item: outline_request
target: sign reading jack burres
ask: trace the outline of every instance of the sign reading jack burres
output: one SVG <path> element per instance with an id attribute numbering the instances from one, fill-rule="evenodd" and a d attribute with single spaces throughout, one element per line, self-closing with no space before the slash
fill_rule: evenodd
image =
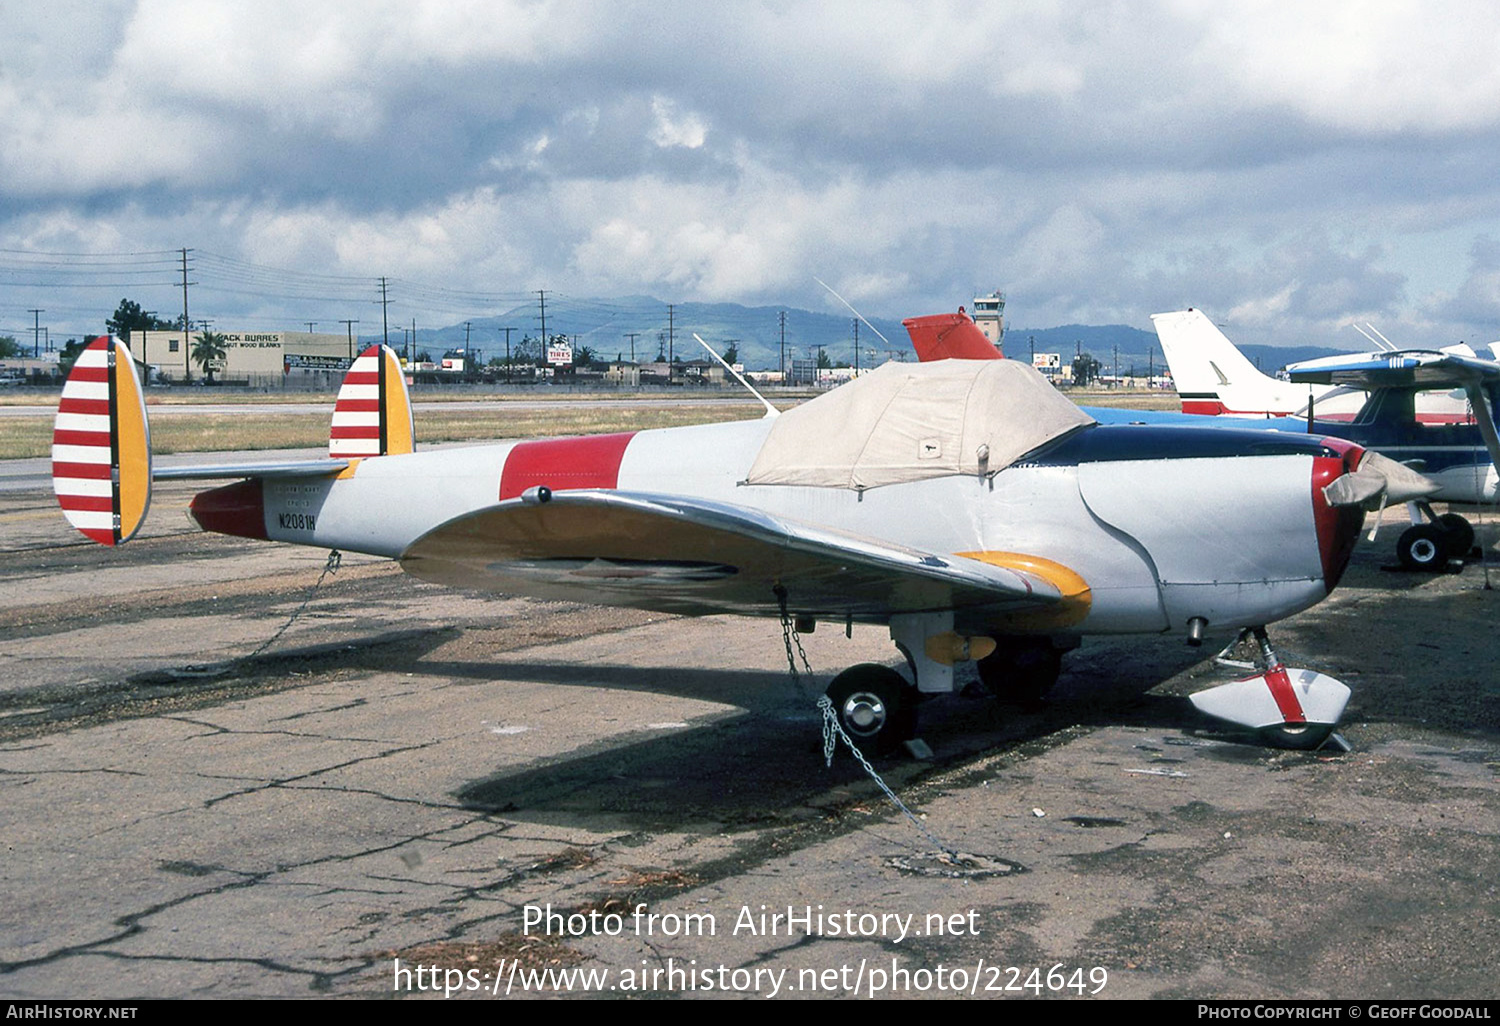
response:
<path id="1" fill-rule="evenodd" d="M 809 952 L 796 942 L 811 939 L 856 939 L 900 945 L 926 938 L 980 938 L 980 913 L 975 909 L 924 914 L 808 905 L 742 905 L 727 914 L 655 912 L 642 902 L 627 912 L 555 910 L 550 904 L 522 906 L 521 934 L 525 938 L 617 938 L 648 943 L 650 956 L 612 965 L 601 954 L 599 964 L 564 966 L 517 958 L 500 958 L 489 968 L 459 968 L 394 961 L 393 986 L 397 992 L 442 992 L 446 998 L 465 992 L 497 996 L 542 992 L 657 994 L 692 992 L 744 994 L 770 998 L 785 995 L 839 995 L 876 997 L 926 993 L 979 996 L 1097 995 L 1108 985 L 1108 971 L 1102 967 L 1004 965 L 982 955 L 962 964 L 934 962 L 929 952 L 914 952 L 910 958 L 885 954 L 816 966 L 804 964 Z M 736 965 L 670 954 L 672 940 L 735 939 L 779 939 L 778 952 L 797 951 L 798 966 L 780 965 L 758 952 Z"/>

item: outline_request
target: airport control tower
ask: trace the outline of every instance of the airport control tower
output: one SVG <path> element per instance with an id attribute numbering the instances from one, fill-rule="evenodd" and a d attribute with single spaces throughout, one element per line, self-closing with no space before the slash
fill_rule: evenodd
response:
<path id="1" fill-rule="evenodd" d="M 1003 293 L 997 290 L 987 295 L 975 297 L 973 301 L 973 320 L 987 338 L 1003 353 L 1003 345 L 1005 297 Z"/>

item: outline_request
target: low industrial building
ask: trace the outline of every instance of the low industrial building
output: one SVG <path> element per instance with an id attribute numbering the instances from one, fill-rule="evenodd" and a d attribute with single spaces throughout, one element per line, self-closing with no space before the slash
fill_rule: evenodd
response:
<path id="1" fill-rule="evenodd" d="M 224 360 L 213 368 L 215 380 L 258 387 L 287 387 L 328 388 L 337 386 L 349 364 L 363 345 L 359 340 L 335 333 L 218 331 L 225 353 Z M 151 380 L 177 383 L 205 378 L 204 368 L 191 361 L 191 350 L 201 332 L 185 333 L 178 331 L 134 331 L 129 342 L 133 355 L 151 368 Z"/>

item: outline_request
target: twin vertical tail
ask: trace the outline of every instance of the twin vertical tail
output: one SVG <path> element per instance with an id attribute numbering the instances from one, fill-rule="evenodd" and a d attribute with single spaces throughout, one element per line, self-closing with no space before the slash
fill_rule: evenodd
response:
<path id="1" fill-rule="evenodd" d="M 386 345 L 372 345 L 357 357 L 345 377 L 336 401 L 330 436 L 329 457 L 349 459 L 409 453 L 414 449 L 414 427 L 410 399 L 401 365 L 395 353 Z"/>
<path id="2" fill-rule="evenodd" d="M 91 341 L 79 357 L 63 389 L 54 428 L 52 462 L 54 491 L 68 521 L 89 539 L 112 547 L 132 538 L 145 519 L 151 492 L 151 469 L 149 433 L 144 400 L 129 349 L 117 338 L 100 336 Z"/>
<path id="3" fill-rule="evenodd" d="M 67 520 L 90 540 L 115 547 L 137 534 L 149 507 L 153 474 L 145 403 L 128 347 L 113 337 L 93 339 L 78 359 L 63 389 L 54 431 L 52 455 L 54 489 Z M 342 461 L 414 451 L 413 412 L 400 362 L 390 349 L 376 344 L 360 355 L 347 373 L 337 399 L 330 435 L 329 456 Z M 178 478 L 251 478 L 258 495 L 258 479 L 290 473 L 319 475 L 353 471 L 322 458 L 304 462 L 252 463 L 163 468 L 159 476 Z M 203 523 L 197 502 L 194 515 Z"/>

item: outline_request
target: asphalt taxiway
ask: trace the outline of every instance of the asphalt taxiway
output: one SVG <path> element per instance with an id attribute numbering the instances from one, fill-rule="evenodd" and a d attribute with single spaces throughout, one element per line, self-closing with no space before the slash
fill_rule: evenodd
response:
<path id="1" fill-rule="evenodd" d="M 183 516 L 191 485 L 159 487 L 145 536 L 114 552 L 74 539 L 42 488 L 0 491 L 0 991 L 6 998 L 432 996 L 522 996 L 541 970 L 595 973 L 542 980 L 546 993 L 789 996 L 1078 996 L 1129 997 L 1493 998 L 1500 939 L 1500 650 L 1494 631 L 1500 592 L 1485 590 L 1479 570 L 1428 578 L 1382 571 L 1397 527 L 1362 547 L 1344 585 L 1330 601 L 1271 630 L 1283 656 L 1349 682 L 1348 754 L 1285 752 L 1253 746 L 1202 721 L 1182 697 L 1215 675 L 1180 638 L 1091 640 L 1069 658 L 1052 702 L 1038 712 L 953 696 L 923 706 L 921 731 L 935 758 L 876 762 L 931 836 L 905 821 L 847 756 L 824 768 L 817 711 L 788 675 L 781 631 L 773 621 L 700 620 L 446 591 L 405 578 L 392 564 L 352 556 L 308 598 L 326 553 L 196 534 Z M 803 640 L 818 675 L 895 654 L 879 631 L 822 626 Z M 528 911 L 583 916 L 526 932 Z M 973 857 L 958 863 L 936 855 L 935 841 Z"/>

